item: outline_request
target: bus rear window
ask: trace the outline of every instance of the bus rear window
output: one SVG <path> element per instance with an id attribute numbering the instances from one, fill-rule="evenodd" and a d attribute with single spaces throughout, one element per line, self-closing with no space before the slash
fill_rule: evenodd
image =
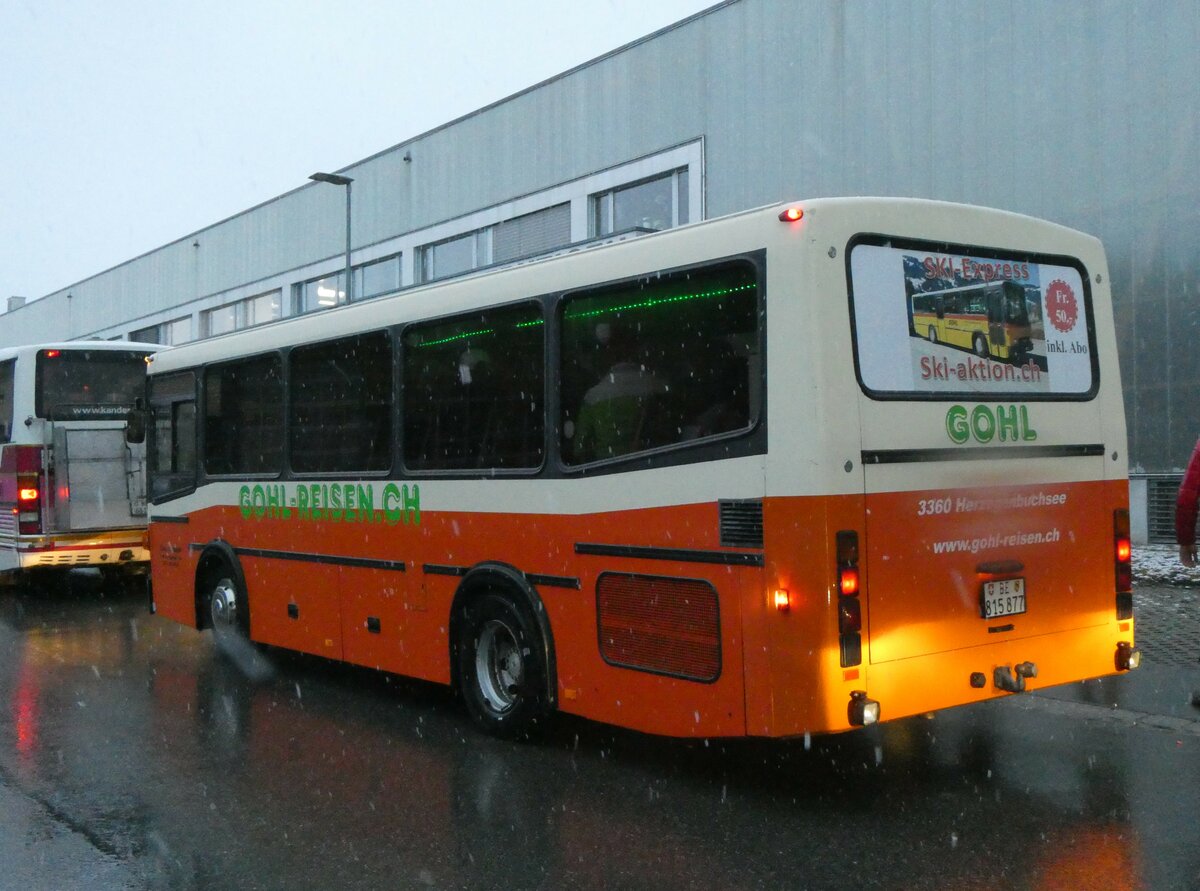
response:
<path id="1" fill-rule="evenodd" d="M 860 381 L 867 394 L 875 398 L 967 398 L 982 397 L 1088 399 L 1097 391 L 1098 373 L 1090 292 L 1083 265 L 1067 258 L 1004 254 L 981 248 L 868 237 L 859 239 L 850 247 L 849 280 L 854 323 L 855 357 Z"/>
<path id="2" fill-rule="evenodd" d="M 133 405 L 136 398 L 143 395 L 146 373 L 145 352 L 105 350 L 45 349 L 37 354 L 35 410 L 38 417 L 55 420 L 119 419 L 123 417 Z"/>

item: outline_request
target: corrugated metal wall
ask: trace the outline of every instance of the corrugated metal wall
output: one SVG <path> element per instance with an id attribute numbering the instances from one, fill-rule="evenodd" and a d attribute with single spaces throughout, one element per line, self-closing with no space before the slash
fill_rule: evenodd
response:
<path id="1" fill-rule="evenodd" d="M 739 0 L 353 166 L 355 244 L 371 244 L 701 137 L 705 140 L 707 214 L 713 216 L 789 197 L 850 194 L 909 195 L 992 205 L 1048 218 L 1101 236 L 1110 255 L 1134 469 L 1171 470 L 1183 464 L 1200 429 L 1200 299 L 1200 245 L 1200 4 L 1189 0 L 1064 3 L 976 0 Z M 84 334 L 111 326 L 114 312 L 131 319 L 339 254 L 344 236 L 341 189 L 310 185 L 3 317 L 0 343 L 29 342 L 69 323 L 71 334 Z"/>

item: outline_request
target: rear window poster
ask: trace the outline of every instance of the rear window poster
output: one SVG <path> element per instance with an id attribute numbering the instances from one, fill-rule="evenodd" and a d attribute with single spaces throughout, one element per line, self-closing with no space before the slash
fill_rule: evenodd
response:
<path id="1" fill-rule="evenodd" d="M 851 250 L 851 276 L 859 366 L 864 387 L 876 393 L 934 393 L 1020 396 L 1087 394 L 1093 386 L 1093 345 L 1089 339 L 1084 287 L 1079 271 L 1073 267 L 1035 263 L 1025 260 L 942 253 L 887 245 L 859 244 Z"/>

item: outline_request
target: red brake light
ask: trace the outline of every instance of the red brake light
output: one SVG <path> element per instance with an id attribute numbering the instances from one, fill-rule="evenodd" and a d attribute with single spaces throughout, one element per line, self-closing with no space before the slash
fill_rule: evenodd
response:
<path id="1" fill-rule="evenodd" d="M 794 206 L 786 209 L 779 214 L 779 219 L 784 222 L 793 222 L 798 221 L 803 218 L 804 212 L 802 208 L 798 206 Z"/>
<path id="2" fill-rule="evenodd" d="M 838 599 L 838 613 L 840 664 L 844 668 L 861 664 L 862 658 L 861 630 L 862 626 L 862 607 L 858 596 L 860 592 L 859 559 L 859 544 L 857 532 L 849 530 L 837 531 L 835 540 Z"/>
<path id="3" fill-rule="evenodd" d="M 38 500 L 39 492 L 37 488 L 20 488 L 18 494 L 19 501 L 34 502 Z"/>
<path id="4" fill-rule="evenodd" d="M 60 357 L 61 351 L 57 349 L 46 350 L 44 355 L 48 358 L 55 358 Z"/>

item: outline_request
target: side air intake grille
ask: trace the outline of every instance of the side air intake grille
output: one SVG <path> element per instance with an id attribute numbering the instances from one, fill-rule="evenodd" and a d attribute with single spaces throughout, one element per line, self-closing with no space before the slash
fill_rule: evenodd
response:
<path id="1" fill-rule="evenodd" d="M 1164 543 L 1173 544 L 1175 540 L 1175 507 L 1182 476 L 1172 475 L 1147 479 L 1147 506 L 1148 538 L 1150 543 Z"/>
<path id="2" fill-rule="evenodd" d="M 609 664 L 698 681 L 715 681 L 721 672 L 721 646 L 718 595 L 712 585 L 705 580 L 604 572 L 597 582 L 599 641 L 601 655 Z"/>
<path id="3" fill-rule="evenodd" d="M 761 500 L 719 501 L 719 524 L 721 545 L 727 547 L 748 547 L 759 548 L 763 547 L 763 506 Z"/>

